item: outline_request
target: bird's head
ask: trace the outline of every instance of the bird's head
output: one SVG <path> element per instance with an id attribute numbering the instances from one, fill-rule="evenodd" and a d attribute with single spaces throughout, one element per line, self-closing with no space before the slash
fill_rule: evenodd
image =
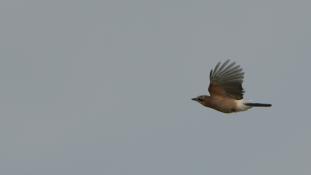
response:
<path id="1" fill-rule="evenodd" d="M 205 95 L 201 95 L 195 98 L 192 98 L 192 100 L 196 101 L 202 104 L 208 100 L 210 96 Z"/>

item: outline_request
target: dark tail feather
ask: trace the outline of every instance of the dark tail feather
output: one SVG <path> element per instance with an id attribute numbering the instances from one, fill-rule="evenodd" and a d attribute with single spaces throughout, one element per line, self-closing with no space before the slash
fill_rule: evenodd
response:
<path id="1" fill-rule="evenodd" d="M 245 103 L 245 105 L 252 107 L 270 107 L 273 105 L 269 104 L 257 103 Z"/>

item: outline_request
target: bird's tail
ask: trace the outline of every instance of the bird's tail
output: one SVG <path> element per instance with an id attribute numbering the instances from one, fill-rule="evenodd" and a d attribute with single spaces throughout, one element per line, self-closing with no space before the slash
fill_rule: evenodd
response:
<path id="1" fill-rule="evenodd" d="M 245 103 L 246 106 L 255 107 L 270 107 L 273 105 L 271 104 L 257 103 Z"/>

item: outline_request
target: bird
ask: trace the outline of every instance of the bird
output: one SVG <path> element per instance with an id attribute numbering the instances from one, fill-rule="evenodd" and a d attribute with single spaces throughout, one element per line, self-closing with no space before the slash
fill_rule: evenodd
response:
<path id="1" fill-rule="evenodd" d="M 261 103 L 254 103 L 246 101 L 243 97 L 245 91 L 242 86 L 244 75 L 243 69 L 233 61 L 229 59 L 223 62 L 218 62 L 215 67 L 211 70 L 209 75 L 210 83 L 208 89 L 210 96 L 206 95 L 201 95 L 191 99 L 196 101 L 202 105 L 224 113 L 228 113 L 239 112 L 245 111 L 253 107 L 271 107 L 273 104 Z"/>

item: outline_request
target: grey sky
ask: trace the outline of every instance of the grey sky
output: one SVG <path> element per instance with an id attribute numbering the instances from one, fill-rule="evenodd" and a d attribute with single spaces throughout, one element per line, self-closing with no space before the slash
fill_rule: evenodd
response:
<path id="1" fill-rule="evenodd" d="M 0 174 L 11 175 L 69 175 L 99 174 L 112 175 L 188 175 L 224 174 L 249 175 L 275 174 L 290 175 L 294 174 L 307 175 L 311 174 L 310 99 L 311 14 L 309 1 L 287 1 L 273 0 L 251 1 L 202 1 L 198 0 L 190 1 L 165 0 L 153 1 L 131 0 L 90 1 L 58 0 L 49 1 L 35 0 L 1 0 L 0 5 L 0 82 L 0 137 L 1 141 L 0 158 Z M 189 99 L 196 96 L 207 93 L 209 71 L 217 62 L 229 58 L 233 59 L 244 68 L 246 75 L 244 86 L 246 90 L 246 98 L 258 102 L 272 103 L 273 107 L 269 109 L 254 109 L 246 112 L 227 115 L 201 106 Z"/>

